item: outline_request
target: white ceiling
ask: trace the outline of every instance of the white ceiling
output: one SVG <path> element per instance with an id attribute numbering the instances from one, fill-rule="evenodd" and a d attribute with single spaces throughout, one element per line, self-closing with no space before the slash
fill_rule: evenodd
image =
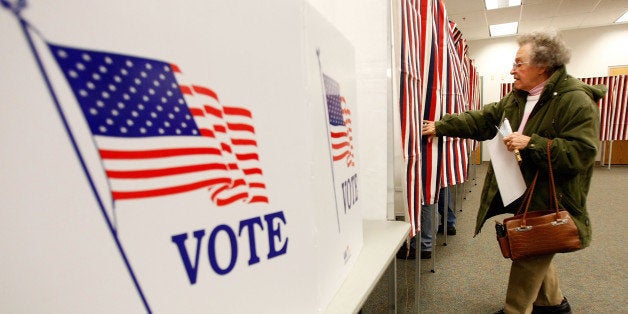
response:
<path id="1" fill-rule="evenodd" d="M 520 34 L 547 28 L 554 28 L 560 30 L 595 27 L 612 25 L 615 20 L 628 10 L 628 0 L 522 0 L 521 6 L 486 11 L 484 0 L 443 0 L 449 19 L 455 22 L 467 40 L 489 39 L 489 25 L 519 21 L 518 33 Z"/>

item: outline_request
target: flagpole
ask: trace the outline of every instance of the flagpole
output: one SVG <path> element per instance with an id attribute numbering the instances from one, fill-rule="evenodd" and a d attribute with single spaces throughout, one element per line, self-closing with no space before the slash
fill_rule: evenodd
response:
<path id="1" fill-rule="evenodd" d="M 11 5 L 8 0 L 1 0 L 2 5 L 7 9 L 11 10 L 19 22 L 26 39 L 40 71 L 46 84 L 48 90 L 58 112 L 64 127 L 69 137 L 74 150 L 85 173 L 90 186 L 116 244 L 137 290 L 148 313 L 152 312 L 132 269 L 125 252 L 118 238 L 117 233 L 106 213 L 106 211 L 101 199 L 97 192 L 95 185 L 87 169 L 86 164 L 80 153 L 77 143 L 74 136 L 64 115 L 58 99 L 50 80 L 44 67 L 28 28 L 30 26 L 28 22 L 21 17 L 21 10 L 25 8 L 26 4 L 25 0 L 21 0 L 15 5 Z"/>
<path id="2" fill-rule="evenodd" d="M 335 172 L 332 158 L 333 154 L 330 136 L 329 124 L 329 117 L 325 86 L 323 75 L 322 67 L 320 57 L 320 48 L 316 48 L 316 53 L 318 61 L 320 75 L 321 81 L 321 85 L 323 88 L 323 100 L 326 123 L 328 146 L 329 151 L 330 155 L 330 165 L 332 173 L 332 180 L 334 196 L 334 202 L 336 211 L 338 232 L 341 233 L 339 218 L 338 205 L 336 188 L 335 179 Z"/>

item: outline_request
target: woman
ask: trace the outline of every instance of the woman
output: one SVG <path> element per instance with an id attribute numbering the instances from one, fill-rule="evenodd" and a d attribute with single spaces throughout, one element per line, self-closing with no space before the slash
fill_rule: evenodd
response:
<path id="1" fill-rule="evenodd" d="M 446 115 L 438 122 L 426 121 L 422 129 L 423 135 L 459 137 L 486 140 L 495 137 L 499 125 L 507 118 L 516 132 L 503 139 L 509 151 L 519 150 L 522 160 L 520 166 L 525 180 L 529 185 L 538 169 L 540 174 L 530 208 L 548 209 L 547 144 L 552 139 L 551 150 L 552 164 L 560 204 L 570 212 L 576 223 L 583 247 L 589 246 L 591 236 L 591 227 L 586 207 L 586 200 L 595 159 L 599 143 L 599 115 L 596 103 L 606 92 L 606 88 L 589 86 L 567 74 L 565 66 L 570 57 L 569 50 L 557 34 L 537 32 L 520 36 L 518 40 L 519 47 L 510 73 L 514 78 L 514 90 L 498 102 L 486 105 L 480 110 L 470 111 L 457 115 Z M 512 261 L 504 308 L 496 313 L 571 313 L 570 306 L 560 289 L 551 255 Z M 504 207 L 500 196 L 493 170 L 489 165 L 484 185 L 476 224 L 475 235 L 479 233 L 484 222 L 492 216 L 507 213 L 516 213 L 521 200 Z"/>

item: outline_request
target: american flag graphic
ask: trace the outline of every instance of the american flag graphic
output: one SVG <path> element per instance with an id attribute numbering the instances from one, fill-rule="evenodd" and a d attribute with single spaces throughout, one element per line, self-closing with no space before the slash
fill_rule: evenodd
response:
<path id="1" fill-rule="evenodd" d="M 347 106 L 346 101 L 340 94 L 340 86 L 336 81 L 323 73 L 325 96 L 329 120 L 329 135 L 331 140 L 332 156 L 334 163 L 338 162 L 343 164 L 347 167 L 351 167 L 355 166 L 351 116 L 350 110 Z"/>
<path id="2" fill-rule="evenodd" d="M 113 200 L 117 201 L 165 196 L 207 188 L 211 201 L 218 206 L 225 206 L 238 201 L 247 203 L 268 202 L 257 150 L 257 145 L 251 112 L 243 107 L 221 106 L 218 95 L 209 88 L 184 82 L 185 78 L 178 66 L 160 61 L 118 54 L 78 49 L 49 44 L 49 48 L 65 76 L 74 94 L 93 137 L 93 141 L 98 151 Z"/>

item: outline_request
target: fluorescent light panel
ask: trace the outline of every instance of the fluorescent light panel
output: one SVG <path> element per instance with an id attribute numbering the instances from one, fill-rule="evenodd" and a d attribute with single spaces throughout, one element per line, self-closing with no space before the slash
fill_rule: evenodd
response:
<path id="1" fill-rule="evenodd" d="M 521 0 L 485 0 L 485 5 L 487 10 L 517 6 L 521 5 Z"/>
<path id="2" fill-rule="evenodd" d="M 623 15 L 618 18 L 614 23 L 621 23 L 628 22 L 628 11 L 625 11 Z"/>
<path id="3" fill-rule="evenodd" d="M 490 36 L 493 37 L 511 35 L 516 34 L 518 29 L 518 22 L 512 22 L 510 23 L 499 24 L 491 25 L 489 26 L 490 32 Z"/>

